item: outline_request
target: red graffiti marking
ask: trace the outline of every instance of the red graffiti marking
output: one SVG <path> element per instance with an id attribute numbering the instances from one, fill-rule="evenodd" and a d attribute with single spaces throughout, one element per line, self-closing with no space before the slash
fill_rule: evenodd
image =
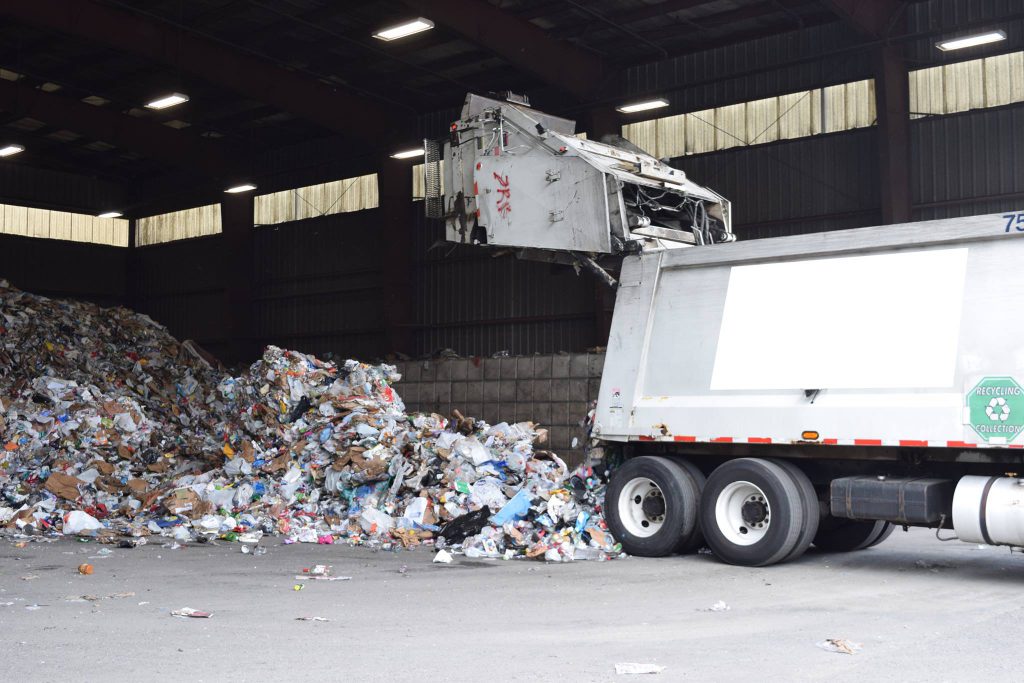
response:
<path id="1" fill-rule="evenodd" d="M 497 211 L 505 218 L 511 211 L 510 197 L 511 193 L 509 180 L 507 175 L 503 177 L 494 171 L 493 176 L 498 181 L 499 187 L 497 190 L 498 195 L 497 204 Z"/>

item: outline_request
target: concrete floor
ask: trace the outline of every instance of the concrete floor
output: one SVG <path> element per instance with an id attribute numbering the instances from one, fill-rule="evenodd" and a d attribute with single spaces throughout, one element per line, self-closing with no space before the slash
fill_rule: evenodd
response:
<path id="1" fill-rule="evenodd" d="M 103 546 L 69 540 L 16 547 L 9 539 L 0 542 L 0 679 L 10 681 L 187 680 L 191 681 L 356 680 L 390 681 L 573 680 L 587 681 L 636 680 L 613 672 L 616 662 L 656 663 L 668 668 L 661 674 L 638 679 L 709 681 L 753 680 L 906 681 L 1020 680 L 1019 656 L 1024 612 L 1024 558 L 1002 549 L 936 541 L 930 532 L 897 533 L 876 549 L 841 555 L 809 554 L 795 563 L 757 570 L 725 566 L 703 556 L 549 565 L 532 562 L 458 561 L 450 566 L 432 564 L 429 550 L 393 553 L 329 546 L 281 546 L 271 538 L 266 556 L 244 555 L 236 544 L 165 549 L 158 544 L 96 556 Z M 308 582 L 302 591 L 293 590 L 295 572 L 317 563 L 328 563 L 352 581 Z M 824 652 L 814 644 L 827 638 L 845 638 L 864 645 L 854 656 Z M 169 612 L 185 606 L 213 612 L 211 620 L 173 618 Z M 82 561 L 94 564 L 95 574 L 85 577 L 75 570 Z M 732 608 L 723 612 L 702 611 L 721 599 Z M 330 622 L 297 621 L 302 616 L 325 616 Z"/>

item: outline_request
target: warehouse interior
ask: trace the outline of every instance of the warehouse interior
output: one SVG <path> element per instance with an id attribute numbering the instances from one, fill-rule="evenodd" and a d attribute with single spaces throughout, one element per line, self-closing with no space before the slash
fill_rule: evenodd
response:
<path id="1" fill-rule="evenodd" d="M 524 92 L 537 109 L 570 117 L 592 138 L 616 132 L 733 201 L 738 240 L 1010 210 L 1021 199 L 1022 33 L 1023 6 L 1012 0 L 855 3 L 804 0 L 616 2 L 391 2 L 333 3 L 290 0 L 173 2 L 5 2 L 2 32 L 3 139 L 25 150 L 1 161 L 0 271 L 23 290 L 132 306 L 229 362 L 250 362 L 266 342 L 342 358 L 422 357 L 448 348 L 463 356 L 575 352 L 605 345 L 611 303 L 596 283 L 567 269 L 440 244 L 442 225 L 426 219 L 414 194 L 423 159 L 391 159 L 391 154 L 445 135 L 467 92 Z M 434 28 L 388 43 L 371 34 L 419 14 L 429 14 Z M 1007 39 L 961 50 L 936 49 L 940 40 L 991 29 L 1004 31 Z M 145 104 L 170 93 L 186 94 L 188 102 L 155 111 Z M 656 98 L 665 106 L 627 115 L 615 108 Z M 249 193 L 224 194 L 225 188 L 252 183 Z"/>
<path id="2" fill-rule="evenodd" d="M 1018 608 L 1004 597 L 1017 576 L 1023 540 L 1024 524 L 985 522 L 989 497 L 1018 510 L 1024 503 L 1017 435 L 1024 433 L 1024 354 L 1010 338 L 991 342 L 1004 365 L 983 368 L 978 288 L 991 287 L 1012 252 L 995 249 L 1024 228 L 1024 0 L 0 0 L 0 627 L 19 656 L 0 666 L 17 680 L 106 680 L 130 670 L 143 680 L 189 672 L 214 679 L 339 677 L 422 681 L 427 660 L 448 680 L 604 680 L 665 671 L 669 680 L 855 680 L 1016 679 L 1005 658 Z M 572 258 L 527 259 L 515 249 L 454 243 L 444 221 L 430 216 L 432 141 L 460 146 L 457 128 L 469 94 L 576 121 L 575 136 L 647 154 L 728 201 L 735 244 L 715 244 L 707 263 L 726 267 L 914 251 L 945 260 L 908 288 L 911 305 L 950 293 L 917 317 L 952 317 L 943 341 L 921 325 L 922 347 L 948 346 L 950 380 L 901 385 L 898 350 L 877 385 L 858 384 L 859 355 L 901 346 L 900 327 L 854 335 L 815 358 L 843 366 L 852 384 L 742 385 L 754 373 L 735 371 L 736 385 L 680 387 L 725 336 L 725 313 L 698 330 L 704 290 L 656 298 L 627 336 L 622 303 L 652 281 L 614 280 L 637 251 L 601 256 L 617 289 Z M 789 523 L 789 535 L 759 557 L 727 556 L 708 534 L 717 509 L 704 505 L 717 472 L 741 461 L 749 465 L 734 500 L 740 532 Z M 811 310 L 736 331 L 733 349 L 766 348 L 775 324 L 799 342 L 843 338 L 843 327 Z M 900 487 L 898 516 L 841 514 L 836 482 L 855 487 L 922 482 L 920 500 Z M 678 430 L 657 416 L 662 406 L 726 424 L 735 398 L 742 432 Z M 134 640 L 150 655 L 112 675 L 108 644 Z M 980 526 L 971 536 L 950 513 L 966 479 Z M 821 418 L 779 438 L 771 416 L 782 407 Z M 873 283 L 843 281 L 849 303 L 885 295 L 887 270 Z M 682 531 L 653 549 L 642 546 L 650 521 L 670 526 Z M 622 437 L 601 432 L 601 410 L 633 429 Z M 618 485 L 613 475 L 641 461 L 637 482 Z M 310 643 L 347 643 L 344 653 L 316 654 Z M 691 486 L 673 499 L 657 487 L 670 480 Z M 991 308 L 1015 306 L 1013 291 L 998 291 Z M 758 475 L 781 482 L 766 504 Z M 643 529 L 624 541 L 629 509 Z M 787 252 L 778 238 L 812 235 Z M 694 249 L 665 249 L 680 266 Z M 653 347 L 654 311 L 666 332 Z M 488 633 L 486 648 L 464 638 Z"/>

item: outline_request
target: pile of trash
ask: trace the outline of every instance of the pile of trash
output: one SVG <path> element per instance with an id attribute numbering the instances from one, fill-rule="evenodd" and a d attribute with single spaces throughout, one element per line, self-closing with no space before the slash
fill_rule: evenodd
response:
<path id="1" fill-rule="evenodd" d="M 257 545 L 263 536 L 280 535 L 286 542 L 367 544 L 386 549 L 430 544 L 460 550 L 470 557 L 527 557 L 558 561 L 612 558 L 621 552 L 601 518 L 605 478 L 585 464 L 572 473 L 556 454 L 544 449 L 547 432 L 530 422 L 490 425 L 461 415 L 409 414 L 392 385 L 400 379 L 394 367 L 347 361 L 340 365 L 272 346 L 243 375 L 233 378 L 191 342 L 180 343 L 150 318 L 131 311 L 29 295 L 0 280 L 0 530 L 21 535 L 88 534 L 104 542 L 135 546 L 156 535 L 171 544 L 219 539 Z"/>

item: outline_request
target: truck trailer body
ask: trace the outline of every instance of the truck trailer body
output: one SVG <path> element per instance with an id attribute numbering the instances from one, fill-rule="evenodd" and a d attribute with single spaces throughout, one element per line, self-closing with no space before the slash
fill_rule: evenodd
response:
<path id="1" fill-rule="evenodd" d="M 434 182 L 433 215 L 446 219 L 449 239 L 587 267 L 616 286 L 616 300 L 592 435 L 608 448 L 621 450 L 627 459 L 611 476 L 604 506 L 608 525 L 629 553 L 653 556 L 692 551 L 706 543 L 722 561 L 749 566 L 768 565 L 800 557 L 812 544 L 825 551 L 853 551 L 878 544 L 898 526 L 924 526 L 968 542 L 1024 548 L 1024 327 L 1017 298 L 1024 285 L 1024 213 L 995 214 L 734 243 L 727 200 L 624 142 L 584 142 L 573 136 L 572 122 L 535 112 L 526 105 L 470 96 L 449 140 L 428 155 L 428 181 L 444 167 L 446 193 Z"/>

